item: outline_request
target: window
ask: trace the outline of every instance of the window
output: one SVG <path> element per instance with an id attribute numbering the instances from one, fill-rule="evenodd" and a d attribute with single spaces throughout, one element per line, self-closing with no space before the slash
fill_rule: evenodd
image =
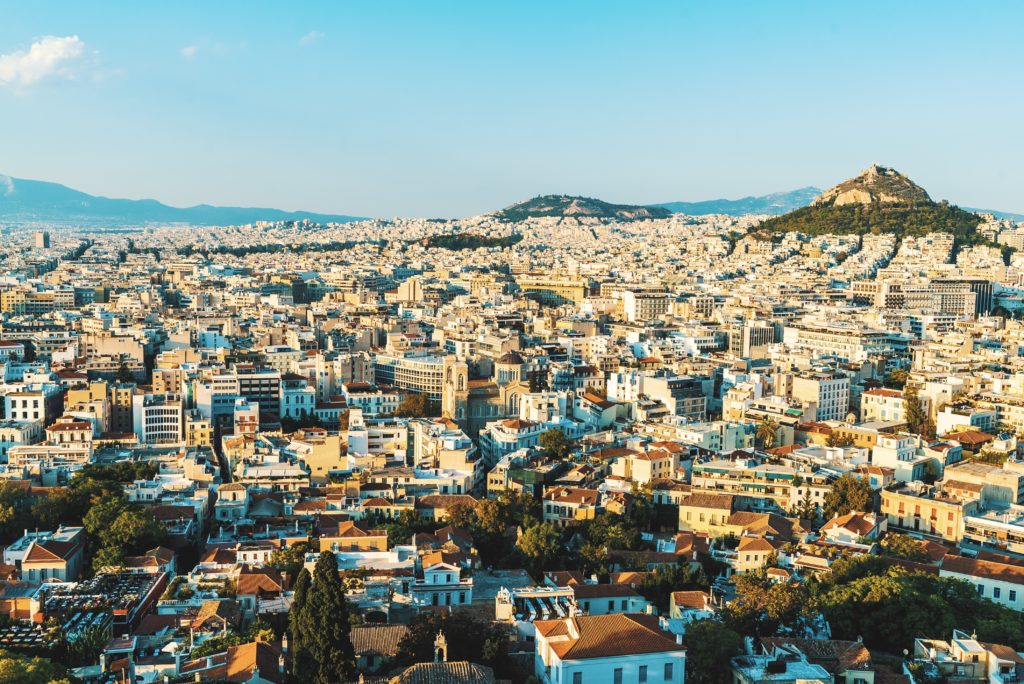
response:
<path id="1" fill-rule="evenodd" d="M 664 664 L 664 679 L 667 681 L 671 681 L 673 677 L 673 663 L 669 662 Z"/>
<path id="2" fill-rule="evenodd" d="M 1017 594 L 1016 590 L 1010 590 L 1009 593 L 1009 600 L 1014 603 L 1017 599 Z"/>
<path id="3" fill-rule="evenodd" d="M 647 668 L 646 664 L 639 667 L 639 675 L 638 679 L 641 684 L 648 682 L 647 673 Z"/>
<path id="4" fill-rule="evenodd" d="M 1001 589 L 1002 588 L 996 587 L 994 588 L 993 589 L 993 598 L 996 599 L 1000 599 Z"/>
<path id="5" fill-rule="evenodd" d="M 572 676 L 572 680 L 573 684 L 582 684 L 582 672 L 574 672 Z"/>
<path id="6" fill-rule="evenodd" d="M 613 680 L 614 684 L 623 684 L 623 668 L 615 668 L 613 675 Z"/>
<path id="7" fill-rule="evenodd" d="M 982 596 L 984 595 L 984 587 L 981 583 L 977 585 L 977 590 L 979 595 Z"/>
<path id="8" fill-rule="evenodd" d="M 614 609 L 614 602 L 615 601 L 612 600 L 608 601 L 608 611 L 613 613 Z"/>

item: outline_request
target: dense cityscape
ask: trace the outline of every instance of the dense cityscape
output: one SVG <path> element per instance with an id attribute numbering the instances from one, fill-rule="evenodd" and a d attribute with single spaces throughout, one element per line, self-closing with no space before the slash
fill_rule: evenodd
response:
<path id="1" fill-rule="evenodd" d="M 1024 2 L 929 2 L 481 0 L 126 2 L 5 2 L 0 13 L 0 684 L 1024 684 L 1024 202 L 1021 190 Z"/>
<path id="2" fill-rule="evenodd" d="M 787 229 L 789 215 L 817 219 L 857 203 L 879 212 L 940 207 L 902 173 L 874 165 L 802 209 L 780 216 L 683 215 L 580 198 L 544 197 L 466 220 L 366 220 L 334 225 L 303 220 L 217 227 L 157 226 L 112 229 L 14 224 L 4 228 L 0 290 L 3 421 L 0 425 L 1 671 L 6 681 L 161 682 L 689 682 L 1014 682 L 1024 666 L 1024 461 L 1017 435 L 1024 434 L 1023 224 L 972 213 L 970 234 L 910 231 L 903 225 L 814 235 Z"/>

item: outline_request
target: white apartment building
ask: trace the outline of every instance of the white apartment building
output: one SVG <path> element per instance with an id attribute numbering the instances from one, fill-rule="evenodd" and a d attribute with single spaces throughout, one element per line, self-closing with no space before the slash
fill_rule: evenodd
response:
<path id="1" fill-rule="evenodd" d="M 182 444 L 184 437 L 184 417 L 181 396 L 177 394 L 139 394 L 132 397 L 133 430 L 138 436 L 140 443 L 152 445 L 165 444 Z"/>
<path id="2" fill-rule="evenodd" d="M 18 446 L 37 443 L 43 436 L 42 421 L 29 421 L 1 420 L 0 425 L 0 463 L 6 463 L 9 449 Z"/>
<path id="3" fill-rule="evenodd" d="M 850 410 L 850 383 L 848 377 L 840 373 L 814 372 L 792 377 L 791 392 L 790 396 L 794 399 L 808 403 L 812 402 L 816 404 L 816 418 L 820 421 L 845 419 Z"/>
<path id="4" fill-rule="evenodd" d="M 631 684 L 639 682 L 674 684 L 684 684 L 686 652 L 680 638 L 662 629 L 657 616 L 636 614 L 608 614 L 568 617 L 556 620 L 538 620 L 533 623 L 536 633 L 534 675 L 545 684 Z"/>

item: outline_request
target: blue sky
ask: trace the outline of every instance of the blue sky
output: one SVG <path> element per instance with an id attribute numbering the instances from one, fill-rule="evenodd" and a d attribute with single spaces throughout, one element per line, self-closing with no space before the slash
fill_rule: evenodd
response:
<path id="1" fill-rule="evenodd" d="M 836 183 L 875 162 L 901 169 L 938 198 L 969 206 L 1024 212 L 1024 40 L 1024 3 L 884 2 L 395 2 L 359 2 L 4 3 L 0 32 L 0 173 L 63 183 L 97 195 L 154 198 L 179 206 L 204 202 L 377 216 L 462 216 L 488 211 L 537 194 L 568 193 L 639 203 L 733 197 Z"/>

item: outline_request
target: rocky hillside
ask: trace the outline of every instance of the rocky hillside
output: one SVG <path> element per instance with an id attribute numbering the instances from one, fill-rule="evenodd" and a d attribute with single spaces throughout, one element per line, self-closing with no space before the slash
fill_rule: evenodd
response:
<path id="1" fill-rule="evenodd" d="M 931 199 L 926 191 L 906 176 L 893 169 L 874 164 L 857 176 L 847 180 L 827 190 L 811 203 L 818 206 L 870 205 L 874 203 L 889 204 L 930 203 Z"/>
<path id="2" fill-rule="evenodd" d="M 813 235 L 828 234 L 862 234 L 874 232 L 891 233 L 900 236 L 916 236 L 934 232 L 952 232 L 960 245 L 981 244 L 987 241 L 975 231 L 983 219 L 977 215 L 945 202 L 933 202 L 927 192 L 908 178 L 894 170 L 874 165 L 856 177 L 843 182 L 826 191 L 810 205 L 764 221 L 754 230 L 765 236 L 787 232 L 799 232 Z"/>
<path id="3" fill-rule="evenodd" d="M 520 221 L 533 218 L 547 217 L 570 218 L 596 218 L 626 221 L 669 217 L 673 213 L 666 208 L 634 205 L 621 205 L 608 203 L 597 199 L 562 195 L 548 195 L 536 197 L 513 205 L 494 213 L 496 217 L 510 221 Z"/>

